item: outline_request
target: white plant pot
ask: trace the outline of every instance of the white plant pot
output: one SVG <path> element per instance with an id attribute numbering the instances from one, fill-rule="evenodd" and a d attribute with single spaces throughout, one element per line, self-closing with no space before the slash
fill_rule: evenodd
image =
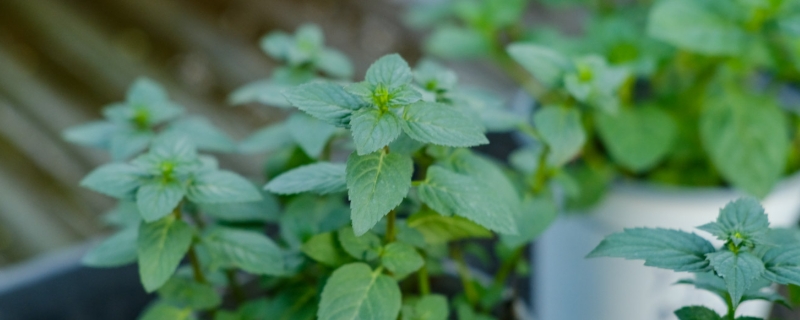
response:
<path id="1" fill-rule="evenodd" d="M 700 188 L 670 188 L 641 183 L 615 185 L 610 191 L 603 202 L 586 214 L 563 214 L 536 243 L 533 277 L 534 298 L 533 305 L 538 320 L 675 320 L 674 311 L 684 306 L 701 305 L 713 308 L 723 314 L 726 310 L 724 302 L 713 294 L 699 290 L 689 285 L 674 285 L 678 280 L 691 277 L 691 273 L 681 273 L 645 266 L 642 261 L 631 261 L 618 258 L 584 258 L 606 235 L 634 227 L 657 227 L 678 229 L 695 232 L 711 240 L 710 234 L 695 229 L 695 227 L 715 220 L 719 209 L 742 194 L 728 189 Z M 772 227 L 790 227 L 795 225 L 800 215 L 800 175 L 794 175 L 781 183 L 762 201 Z M 737 315 L 768 316 L 771 304 L 763 301 L 752 301 L 741 304 Z M 714 239 L 715 245 L 721 245 L 720 241 Z"/>

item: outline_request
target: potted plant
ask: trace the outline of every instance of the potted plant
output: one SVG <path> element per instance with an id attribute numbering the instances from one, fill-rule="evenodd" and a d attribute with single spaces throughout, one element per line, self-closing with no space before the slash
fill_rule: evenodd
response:
<path id="1" fill-rule="evenodd" d="M 578 157 L 565 168 L 543 170 L 563 189 L 565 212 L 588 212 L 592 215 L 569 215 L 552 227 L 539 243 L 536 262 L 536 308 L 544 319 L 620 319 L 623 312 L 627 317 L 649 319 L 670 318 L 673 307 L 698 297 L 680 286 L 664 290 L 662 284 L 679 280 L 676 276 L 658 271 L 647 271 L 623 261 L 584 261 L 581 252 L 587 251 L 606 234 L 628 225 L 688 228 L 707 220 L 713 209 L 743 193 L 763 198 L 775 225 L 788 226 L 795 224 L 800 205 L 795 196 L 800 189 L 797 176 L 786 177 L 797 169 L 797 117 L 791 106 L 777 98 L 780 89 L 798 80 L 797 30 L 793 27 L 799 13 L 795 2 L 667 1 L 623 3 L 608 1 L 543 1 L 548 6 L 578 5 L 590 15 L 581 37 L 567 37 L 546 26 L 527 26 L 522 16 L 528 1 L 456 1 L 412 11 L 408 20 L 418 26 L 433 26 L 434 31 L 425 44 L 431 54 L 454 59 L 489 59 L 505 70 L 537 103 L 532 116 L 535 128 L 540 128 L 546 121 L 535 122 L 541 114 L 563 109 L 578 114 L 581 125 L 576 134 L 585 138 Z M 550 166 L 551 161 L 535 161 L 543 148 L 533 145 L 511 156 L 529 167 Z M 588 302 L 580 308 L 569 307 L 575 299 Z M 631 305 L 642 307 L 636 313 L 626 309 Z"/>
<path id="2" fill-rule="evenodd" d="M 142 319 L 271 319 L 447 319 L 450 313 L 462 319 L 488 319 L 510 313 L 514 290 L 507 290 L 507 281 L 521 265 L 524 245 L 542 232 L 556 214 L 554 195 L 544 169 L 534 169 L 527 175 L 515 174 L 499 162 L 470 151 L 468 147 L 489 143 L 484 132 L 520 127 L 550 143 L 544 157 L 563 164 L 580 145 L 575 136 L 564 137 L 564 125 L 534 128 L 503 110 L 499 102 L 480 92 L 459 89 L 455 73 L 427 60 L 419 63 L 413 71 L 400 55 L 385 55 L 370 66 L 362 83 L 344 81 L 351 74 L 346 58 L 325 47 L 319 27 L 304 26 L 294 35 L 279 33 L 268 35 L 261 44 L 267 53 L 285 64 L 268 80 L 249 85 L 231 95 L 234 103 L 254 101 L 300 109 L 285 121 L 261 130 L 233 149 L 245 153 L 270 152 L 264 171 L 269 182 L 262 188 L 233 172 L 221 169 L 213 156 L 197 153 L 211 128 L 190 132 L 174 129 L 176 117 L 161 116 L 165 109 L 176 109 L 163 90 L 150 80 L 141 79 L 133 85 L 126 103 L 108 108 L 110 124 L 97 124 L 68 131 L 67 138 L 104 148 L 114 144 L 114 134 L 147 133 L 148 138 L 112 163 L 96 168 L 80 184 L 85 187 L 121 200 L 108 219 L 121 230 L 90 251 L 83 260 L 87 266 L 110 267 L 136 263 L 144 289 L 159 296 L 142 314 Z M 493 278 L 483 279 L 466 260 L 470 239 L 499 238 L 496 253 L 503 261 Z M 573 113 L 554 112 L 545 119 L 562 119 L 568 129 L 578 127 Z M 442 284 L 448 279 L 459 279 L 455 289 Z M 331 55 L 340 60 L 328 65 Z M 289 81 L 282 77 L 301 75 Z"/>

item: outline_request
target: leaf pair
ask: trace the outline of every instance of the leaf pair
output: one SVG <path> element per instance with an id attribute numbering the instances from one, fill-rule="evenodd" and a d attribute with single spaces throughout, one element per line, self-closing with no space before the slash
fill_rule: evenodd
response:
<path id="1" fill-rule="evenodd" d="M 322 82 L 309 83 L 287 91 L 287 99 L 295 106 L 312 116 L 332 124 L 350 128 L 359 155 L 368 154 L 388 145 L 404 132 L 414 139 L 424 143 L 464 147 L 487 143 L 482 126 L 453 107 L 441 104 L 426 102 L 418 102 L 421 98 L 420 94 L 411 86 L 412 74 L 408 64 L 396 54 L 386 56 L 375 62 L 368 70 L 365 82 L 354 84 L 345 88 L 337 84 Z"/>
<path id="2" fill-rule="evenodd" d="M 177 134 L 163 135 L 155 141 L 149 153 L 136 158 L 130 164 L 122 163 L 107 164 L 96 169 L 81 181 L 81 185 L 98 192 L 121 199 L 133 199 L 137 203 L 139 212 L 144 220 L 148 222 L 159 220 L 174 210 L 185 197 L 196 203 L 218 203 L 255 201 L 262 198 L 248 181 L 231 172 L 218 170 L 215 160 L 198 156 L 193 145 L 185 136 Z"/>
<path id="3" fill-rule="evenodd" d="M 86 146 L 108 150 L 114 160 L 119 161 L 127 159 L 147 149 L 153 140 L 158 136 L 156 128 L 166 124 L 163 133 L 180 133 L 188 136 L 197 147 L 204 150 L 224 152 L 232 152 L 235 146 L 232 140 L 224 133 L 215 127 L 205 118 L 195 116 L 186 118 L 180 118 L 185 112 L 183 107 L 169 100 L 167 93 L 159 84 L 148 78 L 137 78 L 127 92 L 126 101 L 109 105 L 103 109 L 103 114 L 106 119 L 70 128 L 64 131 L 63 136 L 68 141 Z"/>
<path id="4" fill-rule="evenodd" d="M 610 66 L 603 57 L 591 55 L 571 60 L 555 50 L 529 43 L 515 43 L 507 47 L 508 54 L 525 69 L 550 88 L 562 88 L 575 99 L 607 113 L 615 113 L 619 108 L 619 100 L 616 93 L 630 76 L 625 69 Z"/>

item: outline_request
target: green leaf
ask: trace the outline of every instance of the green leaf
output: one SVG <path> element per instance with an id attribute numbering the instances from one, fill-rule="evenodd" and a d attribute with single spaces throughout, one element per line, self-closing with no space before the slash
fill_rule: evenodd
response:
<path id="1" fill-rule="evenodd" d="M 736 308 L 744 294 L 759 277 L 764 273 L 765 267 L 764 263 L 759 258 L 748 252 L 742 251 L 735 253 L 728 251 L 719 251 L 707 255 L 709 263 L 719 275 L 725 280 L 726 286 L 731 297 L 734 308 Z"/>
<path id="2" fill-rule="evenodd" d="M 394 242 L 387 245 L 381 255 L 381 261 L 382 265 L 392 272 L 397 279 L 401 279 L 410 274 L 420 269 L 424 264 L 424 260 L 414 247 L 408 244 L 400 242 Z"/>
<path id="3" fill-rule="evenodd" d="M 463 239 L 472 238 L 491 238 L 493 233 L 479 225 L 462 217 L 454 216 L 444 216 L 432 211 L 421 211 L 408 218 L 407 222 L 409 227 L 416 229 L 422 234 L 426 242 L 432 244 L 441 244 Z"/>
<path id="4" fill-rule="evenodd" d="M 512 168 L 528 176 L 533 176 L 540 164 L 541 153 L 544 151 L 544 145 L 540 143 L 537 143 L 514 150 L 509 156 L 509 162 Z"/>
<path id="5" fill-rule="evenodd" d="M 633 260 L 641 259 L 645 261 L 645 265 L 677 271 L 702 272 L 709 270 L 709 263 L 706 259 L 706 255 L 715 252 L 714 246 L 709 242 L 696 234 L 667 229 L 633 228 L 607 236 L 587 257 L 618 257 Z"/>
<path id="6" fill-rule="evenodd" d="M 652 8 L 648 19 L 647 32 L 649 36 L 666 42 L 680 48 L 708 55 L 737 55 L 745 49 L 746 37 L 744 31 L 737 26 L 735 22 L 709 11 L 696 1 L 687 0 L 658 1 Z"/>
<path id="7" fill-rule="evenodd" d="M 336 241 L 336 237 L 333 232 L 325 232 L 327 233 L 318 234 L 312 237 L 301 246 L 301 251 L 309 257 L 316 261 L 328 266 L 335 267 L 341 265 L 348 260 L 346 254 Z"/>
<path id="8" fill-rule="evenodd" d="M 117 129 L 114 123 L 106 121 L 95 121 L 69 128 L 63 131 L 62 136 L 66 141 L 86 146 L 97 148 L 108 149 L 110 146 L 110 137 Z"/>
<path id="9" fill-rule="evenodd" d="M 488 40 L 475 30 L 451 25 L 446 25 L 436 28 L 429 37 L 425 40 L 424 46 L 424 50 L 432 55 L 447 59 L 472 59 L 486 56 L 492 52 L 492 46 Z"/>
<path id="10" fill-rule="evenodd" d="M 321 51 L 316 63 L 319 70 L 335 78 L 348 79 L 352 77 L 354 72 L 352 64 L 346 55 L 337 50 L 325 48 Z"/>
<path id="11" fill-rule="evenodd" d="M 719 275 L 714 274 L 713 270 L 708 272 L 694 274 L 694 279 L 690 278 L 680 280 L 675 284 L 684 284 L 693 285 L 695 288 L 711 292 L 717 295 L 724 300 L 727 299 L 728 293 L 724 280 Z"/>
<path id="12" fill-rule="evenodd" d="M 422 249 L 429 247 L 423 234 L 419 230 L 412 228 L 407 225 L 407 220 L 398 219 L 395 224 L 396 230 L 396 239 L 397 241 L 406 243 L 416 247 Z"/>
<path id="13" fill-rule="evenodd" d="M 351 218 L 353 222 L 353 227 L 356 235 L 361 235 L 371 228 L 386 214 L 400 204 L 407 194 L 411 184 L 411 179 L 413 172 L 413 161 L 409 156 L 380 151 L 365 155 L 351 154 L 347 162 L 346 175 L 349 198 L 351 202 Z"/>
<path id="14" fill-rule="evenodd" d="M 576 70 L 564 76 L 564 87 L 576 100 L 588 104 L 592 107 L 606 113 L 616 113 L 619 108 L 619 90 L 629 77 L 629 71 L 622 67 L 616 67 L 610 66 L 603 56 L 591 55 L 576 59 L 574 63 Z"/>
<path id="15" fill-rule="evenodd" d="M 187 196 L 192 202 L 199 203 L 220 203 L 243 202 L 256 201 L 261 200 L 261 195 L 257 188 L 249 181 L 235 173 L 227 171 L 210 171 L 201 173 L 196 175 L 194 181 L 190 184 L 187 192 Z"/>
<path id="16" fill-rule="evenodd" d="M 412 155 L 421 149 L 425 146 L 425 144 L 411 138 L 406 134 L 402 133 L 398 138 L 389 145 L 389 149 L 390 149 L 392 153 L 398 153 L 406 155 Z"/>
<path id="17" fill-rule="evenodd" d="M 139 168 L 128 164 L 120 163 L 110 163 L 102 166 L 94 170 L 85 177 L 80 183 L 80 185 L 97 192 L 117 198 L 128 198 L 132 196 L 134 192 L 141 184 L 146 172 Z"/>
<path id="18" fill-rule="evenodd" d="M 298 27 L 295 33 L 294 45 L 289 49 L 288 62 L 291 65 L 299 66 L 311 61 L 320 52 L 323 47 L 324 40 L 324 36 L 320 27 L 314 24 L 305 24 Z"/>
<path id="19" fill-rule="evenodd" d="M 472 88 L 463 88 L 455 91 L 453 99 L 453 105 L 462 106 L 466 107 L 469 112 L 474 113 L 474 117 L 479 120 L 486 129 L 490 132 L 505 132 L 512 131 L 519 127 L 521 124 L 526 123 L 524 117 L 520 117 L 507 108 L 506 103 L 501 97 L 494 93 L 483 90 Z"/>
<path id="20" fill-rule="evenodd" d="M 308 286 L 295 286 L 280 290 L 276 295 L 269 300 L 258 300 L 246 304 L 239 309 L 239 313 L 243 320 L 261 320 L 265 319 L 298 320 L 312 320 L 316 319 L 317 309 L 319 302 L 319 288 L 315 285 L 312 289 Z"/>
<path id="21" fill-rule="evenodd" d="M 374 86 L 382 85 L 391 92 L 404 86 L 411 83 L 413 75 L 407 62 L 398 54 L 390 54 L 382 57 L 373 63 L 368 69 L 365 76 L 365 81 Z"/>
<path id="22" fill-rule="evenodd" d="M 716 222 L 709 223 L 698 228 L 714 235 L 719 239 L 725 241 L 732 241 L 737 246 L 744 242 L 752 245 L 754 241 L 758 241 L 766 234 L 769 229 L 769 223 L 768 218 L 763 208 L 757 200 L 753 198 L 745 197 L 730 202 L 721 210 Z"/>
<path id="23" fill-rule="evenodd" d="M 312 158 L 319 158 L 330 139 L 337 130 L 335 126 L 301 113 L 295 113 L 288 118 L 287 125 L 291 136 L 298 145 Z"/>
<path id="24" fill-rule="evenodd" d="M 580 117 L 580 112 L 576 109 L 568 109 L 560 107 L 546 107 L 537 112 L 533 118 L 533 122 L 542 138 L 549 148 L 548 161 L 552 166 L 560 166 L 572 160 L 580 151 L 586 141 L 586 135 L 583 128 Z"/>
<path id="25" fill-rule="evenodd" d="M 355 110 L 361 108 L 364 103 L 360 98 L 344 90 L 340 85 L 329 82 L 313 82 L 296 87 L 285 92 L 286 98 L 296 107 L 314 117 L 337 126 L 345 126 L 349 125 L 351 113 Z"/>
<path id="26" fill-rule="evenodd" d="M 206 310 L 214 308 L 218 306 L 222 303 L 222 299 L 216 291 L 211 285 L 197 282 L 191 279 L 179 276 L 174 276 L 157 291 L 163 301 L 173 306 L 190 308 L 194 310 Z"/>
<path id="27" fill-rule="evenodd" d="M 283 122 L 260 129 L 241 142 L 238 147 L 239 152 L 244 153 L 248 153 L 271 152 L 291 145 L 294 143 L 294 139 L 291 135 L 287 125 Z"/>
<path id="28" fill-rule="evenodd" d="M 261 38 L 259 43 L 262 50 L 270 56 L 279 60 L 284 60 L 288 59 L 289 52 L 294 45 L 294 40 L 292 36 L 282 31 L 274 31 Z"/>
<path id="29" fill-rule="evenodd" d="M 789 135 L 787 124 L 780 110 L 771 103 L 767 103 L 758 97 L 729 94 L 722 97 L 715 97 L 702 113 L 700 119 L 700 132 L 704 147 L 708 152 L 713 163 L 728 182 L 746 192 L 759 197 L 765 196 L 782 176 L 788 159 Z"/>
<path id="30" fill-rule="evenodd" d="M 609 166 L 604 165 L 591 167 L 583 164 L 569 167 L 564 171 L 570 175 L 577 184 L 578 191 L 577 195 L 568 195 L 567 204 L 567 208 L 571 210 L 576 210 L 585 211 L 593 207 L 603 199 L 614 177 L 616 177 L 614 170 Z"/>
<path id="31" fill-rule="evenodd" d="M 145 221 L 152 222 L 160 219 L 169 214 L 176 208 L 183 198 L 185 194 L 184 188 L 178 181 L 163 181 L 159 179 L 143 183 L 136 193 L 136 200 L 139 211 Z"/>
<path id="32" fill-rule="evenodd" d="M 415 82 L 426 90 L 435 92 L 444 90 L 444 91 L 454 89 L 457 83 L 457 77 L 456 73 L 429 59 L 424 59 L 418 62 L 413 71 Z"/>
<path id="33" fill-rule="evenodd" d="M 484 129 L 481 125 L 465 115 L 454 107 L 438 103 L 426 102 L 418 102 L 405 107 L 403 114 L 402 128 L 409 137 L 421 142 L 454 147 L 469 147 L 489 143 L 484 134 Z"/>
<path id="34" fill-rule="evenodd" d="M 261 193 L 262 200 L 257 201 L 226 203 L 202 203 L 197 205 L 201 212 L 218 220 L 234 222 L 248 222 L 257 221 L 270 222 L 278 220 L 278 216 L 281 210 L 277 200 L 274 195 L 265 191 Z"/>
<path id="35" fill-rule="evenodd" d="M 643 107 L 645 108 L 624 109 L 620 110 L 614 115 L 603 112 L 596 114 L 597 129 L 604 144 L 608 149 L 612 158 L 622 166 L 635 172 L 640 172 L 653 168 L 669 152 L 677 134 L 677 129 L 674 121 L 668 114 L 654 107 Z"/>
<path id="36" fill-rule="evenodd" d="M 315 235 L 325 232 L 337 230 L 349 223 L 350 219 L 349 210 L 341 197 L 337 196 L 330 196 L 324 197 L 308 194 L 303 194 L 294 198 L 287 204 L 284 212 L 280 219 L 281 228 L 280 233 L 283 240 L 293 248 L 299 248 L 306 241 Z"/>
<path id="37" fill-rule="evenodd" d="M 152 292 L 161 287 L 172 276 L 191 245 L 193 234 L 192 228 L 182 220 L 178 220 L 171 215 L 152 223 L 143 223 L 140 227 L 137 241 L 139 268 L 140 277 L 146 291 Z"/>
<path id="38" fill-rule="evenodd" d="M 486 193 L 477 180 L 469 176 L 453 172 L 439 166 L 433 166 L 428 169 L 426 179 L 418 187 L 418 193 L 422 201 L 433 209 L 442 214 L 448 215 L 455 214 L 462 216 L 491 230 L 501 233 L 515 234 L 517 231 L 513 221 L 515 212 L 505 205 L 501 203 L 497 199 Z"/>
<path id="39" fill-rule="evenodd" d="M 165 302 L 160 301 L 153 304 L 147 308 L 139 319 L 140 320 L 193 320 L 197 319 L 191 308 L 182 308 L 176 307 Z"/>
<path id="40" fill-rule="evenodd" d="M 515 43 L 507 46 L 507 51 L 511 57 L 525 69 L 546 85 L 550 87 L 555 87 L 561 84 L 564 74 L 573 68 L 571 61 L 560 53 L 556 51 L 546 47 L 528 43 Z"/>
<path id="41" fill-rule="evenodd" d="M 393 320 L 397 318 L 401 305 L 401 293 L 396 281 L 389 277 L 378 272 L 372 271 L 369 266 L 363 263 L 352 263 L 338 268 L 328 280 L 322 292 L 319 308 L 317 315 L 320 320 Z"/>
<path id="42" fill-rule="evenodd" d="M 216 227 L 205 234 L 202 240 L 207 247 L 212 257 L 212 269 L 221 268 L 238 268 L 253 274 L 268 275 L 283 275 L 286 269 L 282 251 L 271 239 L 261 233 L 222 227 Z"/>
<path id="43" fill-rule="evenodd" d="M 265 79 L 249 83 L 235 90 L 228 98 L 228 103 L 232 105 L 238 105 L 255 102 L 270 106 L 286 108 L 293 106 L 286 98 L 283 92 L 293 87 L 291 85 L 278 83 L 271 79 Z"/>
<path id="44" fill-rule="evenodd" d="M 514 213 L 520 209 L 521 201 L 518 190 L 508 177 L 502 166 L 491 159 L 473 153 L 467 149 L 456 149 L 442 164 L 457 173 L 469 176 L 476 180 L 486 197 L 492 199 L 498 207 L 494 210 L 503 215 L 507 212 Z M 517 174 L 510 171 L 509 174 Z"/>
<path id="45" fill-rule="evenodd" d="M 311 192 L 319 194 L 325 194 L 342 192 L 347 190 L 345 175 L 346 173 L 346 165 L 326 162 L 321 162 L 302 166 L 282 174 L 271 180 L 264 188 L 276 194 L 292 194 L 306 192 Z"/>
<path id="46" fill-rule="evenodd" d="M 397 138 L 401 132 L 401 121 L 392 111 L 385 111 L 375 108 L 364 108 L 354 112 L 351 122 L 351 129 L 356 148 L 359 155 L 363 155 L 371 153 L 389 144 Z"/>
<path id="47" fill-rule="evenodd" d="M 776 283 L 800 285 L 800 244 L 791 245 L 781 245 L 770 248 L 765 253 L 762 258 L 765 268 L 764 278 Z"/>
<path id="48" fill-rule="evenodd" d="M 128 130 L 122 130 L 112 134 L 110 140 L 109 153 L 114 161 L 120 161 L 125 160 L 146 150 L 155 136 L 153 132 L 149 130 L 140 131 Z"/>
<path id="49" fill-rule="evenodd" d="M 117 206 L 108 212 L 103 216 L 103 220 L 106 224 L 123 229 L 134 226 L 138 228 L 138 226 L 142 219 L 135 202 L 126 200 L 117 202 Z"/>
<path id="50" fill-rule="evenodd" d="M 368 261 L 376 259 L 379 256 L 379 252 L 381 248 L 381 241 L 378 236 L 371 232 L 367 232 L 359 236 L 356 235 L 351 227 L 346 227 L 339 230 L 337 234 L 340 243 L 345 252 L 354 258 L 361 260 Z"/>
<path id="51" fill-rule="evenodd" d="M 94 267 L 116 267 L 130 264 L 137 261 L 137 249 L 138 225 L 135 225 L 122 230 L 109 237 L 86 253 L 83 257 L 81 261 L 84 265 Z"/>
<path id="52" fill-rule="evenodd" d="M 202 117 L 195 116 L 173 121 L 165 132 L 170 132 L 174 131 L 186 135 L 198 149 L 219 152 L 232 152 L 236 150 L 236 143 L 225 133 L 212 124 L 209 120 Z"/>
<path id="53" fill-rule="evenodd" d="M 522 209 L 517 212 L 515 216 L 515 223 L 518 231 L 518 235 L 510 235 L 504 234 L 500 237 L 503 244 L 513 248 L 521 246 L 539 237 L 555 220 L 558 214 L 558 210 L 554 201 L 550 196 L 544 196 L 542 197 L 530 198 L 523 201 L 522 205 Z"/>
<path id="54" fill-rule="evenodd" d="M 723 320 L 715 311 L 702 306 L 691 306 L 689 307 L 684 307 L 674 312 L 679 320 Z"/>
<path id="55" fill-rule="evenodd" d="M 447 298 L 445 296 L 436 294 L 422 296 L 418 299 L 414 299 L 405 304 L 402 308 L 402 320 L 447 320 L 449 315 L 449 311 Z"/>

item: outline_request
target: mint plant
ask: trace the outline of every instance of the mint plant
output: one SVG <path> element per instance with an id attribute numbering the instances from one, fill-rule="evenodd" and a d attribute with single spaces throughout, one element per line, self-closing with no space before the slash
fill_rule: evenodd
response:
<path id="1" fill-rule="evenodd" d="M 578 111 L 586 138 L 577 158 L 573 160 L 563 174 L 572 178 L 576 192 L 568 192 L 568 205 L 577 208 L 586 207 L 601 198 L 605 186 L 615 176 L 686 186 L 707 186 L 728 185 L 758 197 L 764 197 L 786 173 L 797 168 L 796 108 L 778 99 L 778 92 L 799 80 L 796 21 L 800 11 L 796 1 L 726 1 L 722 0 L 633 2 L 594 1 L 541 1 L 553 11 L 566 7 L 578 7 L 590 13 L 580 36 L 565 36 L 552 26 L 527 24 L 522 15 L 530 1 L 456 0 L 412 8 L 406 19 L 413 27 L 434 29 L 425 42 L 428 53 L 447 59 L 482 59 L 491 61 L 501 68 L 537 101 L 537 113 L 553 107 Z M 740 152 L 762 147 L 765 152 Z"/>
<path id="2" fill-rule="evenodd" d="M 433 257 L 441 257 L 441 245 L 454 240 L 492 235 L 487 229 L 510 234 L 517 233 L 513 219 L 521 202 L 514 187 L 495 164 L 462 148 L 487 143 L 479 115 L 467 106 L 435 101 L 453 101 L 447 88 L 452 88 L 455 80 L 451 73 L 428 63 L 416 77 L 430 92 L 414 85 L 414 74 L 406 62 L 397 55 L 387 55 L 375 62 L 366 73 L 365 81 L 348 85 L 329 82 L 314 82 L 301 85 L 286 92 L 287 99 L 297 108 L 318 119 L 350 131 L 355 149 L 345 163 L 317 162 L 290 170 L 272 179 L 266 186 L 267 190 L 280 194 L 307 192 L 323 195 L 346 191 L 350 202 L 350 219 L 353 224 L 335 232 L 314 235 L 300 247 L 310 259 L 336 268 L 323 288 L 317 316 L 322 319 L 395 319 L 400 311 L 405 296 L 396 282 L 416 272 L 418 277 L 420 297 L 402 307 L 405 318 L 417 313 L 435 312 L 445 318 L 448 312 L 447 300 L 442 296 L 431 294 L 428 271 Z M 467 279 L 470 304 L 469 311 L 478 306 L 478 297 L 471 279 Z M 353 295 L 354 286 L 364 295 Z M 489 185 L 507 192 L 493 190 Z"/>
<path id="3" fill-rule="evenodd" d="M 797 253 L 800 248 L 800 235 L 795 229 L 769 229 L 768 216 L 756 199 L 742 198 L 731 202 L 721 209 L 716 221 L 697 227 L 725 243 L 720 247 L 716 247 L 710 242 L 697 234 L 676 230 L 656 228 L 635 228 L 607 236 L 587 257 L 617 257 L 634 260 L 645 260 L 645 265 L 682 272 L 691 272 L 695 274 L 693 279 L 681 280 L 679 284 L 688 284 L 718 295 L 727 304 L 727 314 L 720 315 L 704 306 L 690 306 L 674 311 L 680 320 L 704 319 L 738 320 L 757 319 L 753 317 L 735 317 L 736 310 L 741 303 L 752 300 L 764 300 L 786 304 L 782 296 L 772 291 L 772 284 L 800 284 L 800 263 Z"/>
<path id="4" fill-rule="evenodd" d="M 317 25 L 307 24 L 298 28 L 294 36 L 279 31 L 271 33 L 261 39 L 261 47 L 266 54 L 281 64 L 273 73 L 271 78 L 257 81 L 246 85 L 231 94 L 229 100 L 231 104 L 240 105 L 254 102 L 272 107 L 292 108 L 283 92 L 297 85 L 320 79 L 344 80 L 352 77 L 353 67 L 348 58 L 338 50 L 324 46 L 324 35 Z M 291 114 L 288 120 L 262 128 L 239 144 L 239 151 L 245 153 L 278 152 L 282 155 L 278 157 L 287 160 L 307 161 L 327 156 L 325 148 L 328 141 L 344 133 L 336 127 L 302 113 Z"/>
<path id="5" fill-rule="evenodd" d="M 180 132 L 191 138 L 194 145 L 203 150 L 222 152 L 233 152 L 237 145 L 225 134 L 211 124 L 207 119 L 198 116 L 184 117 L 185 109 L 181 106 L 169 100 L 167 93 L 160 85 L 147 78 L 138 78 L 128 91 L 124 102 L 114 103 L 102 109 L 105 120 L 92 122 L 81 126 L 70 128 L 64 132 L 64 138 L 71 142 L 87 146 L 108 150 L 114 160 L 121 161 L 145 151 L 159 132 Z"/>
<path id="6" fill-rule="evenodd" d="M 280 33 L 267 36 L 263 42 L 266 52 L 284 63 L 269 80 L 247 85 L 231 95 L 234 102 L 256 102 L 299 109 L 284 121 L 264 128 L 227 151 L 269 153 L 265 166 L 266 186 L 260 192 L 251 181 L 219 167 L 214 157 L 196 152 L 217 129 L 193 131 L 172 129 L 182 111 L 166 99 L 166 92 L 149 79 L 134 82 L 131 93 L 150 88 L 158 99 L 128 99 L 124 110 L 132 115 L 105 125 L 146 132 L 148 137 L 118 161 L 98 167 L 80 185 L 120 200 L 105 220 L 120 230 L 87 253 L 83 261 L 87 266 L 114 267 L 137 262 L 144 290 L 158 293 L 158 299 L 143 312 L 142 319 L 260 319 L 269 318 L 308 319 L 447 319 L 452 312 L 461 318 L 487 319 L 502 301 L 508 278 L 525 269 L 524 245 L 545 230 L 557 211 L 548 173 L 573 158 L 584 136 L 574 112 L 554 109 L 533 119 L 545 124 L 536 127 L 503 109 L 503 101 L 486 91 L 460 87 L 455 73 L 430 60 L 422 60 L 414 70 L 397 54 L 386 55 L 370 66 L 362 82 L 344 82 L 345 73 L 328 65 L 332 50 L 322 46 L 322 36 L 317 27 L 306 25 L 293 36 Z M 534 165 L 516 159 L 522 175 L 489 158 L 470 151 L 469 147 L 490 143 L 485 132 L 519 129 L 548 143 L 544 149 L 534 151 L 547 165 Z M 478 280 L 465 255 L 484 256 L 491 254 L 467 241 L 499 236 L 494 253 L 503 263 L 492 281 Z M 459 277 L 464 292 L 442 292 L 431 282 L 432 277 Z M 93 141 L 100 132 L 74 128 L 65 134 L 71 141 Z M 303 75 L 286 80 L 288 74 Z"/>

